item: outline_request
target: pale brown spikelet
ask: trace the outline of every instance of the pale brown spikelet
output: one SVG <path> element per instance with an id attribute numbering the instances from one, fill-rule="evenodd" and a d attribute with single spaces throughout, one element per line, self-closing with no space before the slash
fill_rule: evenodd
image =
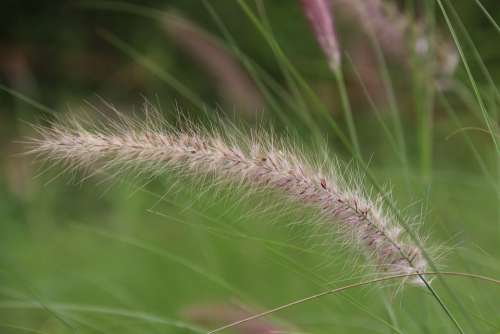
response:
<path id="1" fill-rule="evenodd" d="M 34 152 L 52 160 L 61 161 L 71 168 L 134 170 L 141 174 L 158 175 L 180 171 L 195 178 L 210 176 L 213 183 L 243 184 L 258 191 L 270 191 L 281 196 L 284 202 L 312 209 L 324 227 L 337 232 L 347 244 L 362 251 L 366 256 L 371 266 L 383 273 L 402 274 L 424 272 L 428 264 L 419 248 L 381 207 L 380 200 L 371 201 L 361 189 L 361 184 L 348 185 L 337 166 L 318 168 L 302 155 L 284 143 L 266 138 L 264 133 L 246 138 L 235 138 L 226 134 L 205 131 L 192 127 L 181 131 L 135 120 L 125 119 L 120 123 L 91 130 L 74 121 L 68 124 L 59 123 L 39 130 L 41 137 L 30 141 Z M 417 276 L 414 283 L 423 283 Z"/>
<path id="2" fill-rule="evenodd" d="M 308 22 L 314 33 L 315 37 L 328 60 L 328 63 L 330 67 L 334 72 L 338 70 L 341 64 L 341 54 L 338 40 L 334 25 L 334 19 L 331 12 L 330 4 L 328 0 L 300 0 L 301 5 Z"/>

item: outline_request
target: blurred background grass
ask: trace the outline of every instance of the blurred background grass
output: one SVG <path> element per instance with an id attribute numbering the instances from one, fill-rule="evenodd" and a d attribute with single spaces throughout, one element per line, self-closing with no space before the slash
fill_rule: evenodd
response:
<path id="1" fill-rule="evenodd" d="M 274 34 L 270 37 L 300 74 L 300 80 L 267 42 L 237 1 L 217 1 L 208 6 L 195 0 L 107 3 L 7 1 L 0 16 L 0 73 L 2 88 L 0 95 L 0 332 L 83 333 L 189 333 L 193 331 L 167 319 L 193 324 L 185 312 L 190 306 L 236 301 L 261 310 L 363 277 L 355 252 L 340 251 L 328 235 L 312 236 L 314 229 L 296 223 L 314 219 L 281 209 L 274 212 L 256 196 L 241 201 L 233 189 L 207 193 L 199 190 L 199 185 L 167 176 L 146 184 L 142 180 L 109 182 L 98 177 L 80 183 L 81 174 L 60 176 L 57 167 L 36 177 L 42 169 L 29 157 L 17 155 L 26 149 L 16 141 L 33 134 L 26 122 L 40 123 L 54 115 L 96 108 L 106 113 L 108 102 L 124 113 L 140 112 L 146 98 L 170 120 L 180 113 L 205 123 L 216 116 L 233 120 L 247 129 L 260 126 L 294 138 L 313 155 L 321 152 L 314 138 L 319 137 L 345 162 L 353 158 L 321 115 L 321 108 L 347 133 L 335 81 L 296 1 L 247 1 L 249 7 L 265 25 L 267 18 Z M 370 44 L 368 36 L 353 36 L 354 23 L 339 19 L 340 40 L 345 52 L 346 80 L 361 149 L 380 185 L 390 183 L 394 197 L 407 216 L 423 215 L 423 233 L 429 236 L 429 245 L 444 244 L 448 247 L 443 265 L 447 269 L 500 276 L 499 159 L 462 65 L 453 79 L 453 90 L 436 93 L 429 108 L 419 109 L 416 102 L 430 98 L 417 88 L 420 68 L 407 68 L 387 57 L 386 62 L 404 135 L 404 146 L 399 145 L 380 72 L 384 70 L 373 52 L 362 58 Z M 373 288 L 327 297 L 280 313 L 277 317 L 301 333 L 452 333 L 454 328 L 427 291 L 411 287 L 396 295 L 394 289 Z M 194 21 L 204 32 L 217 36 L 233 53 L 246 55 L 236 62 L 250 64 L 240 88 L 224 84 L 224 73 L 214 72 L 186 49 L 179 31 L 168 34 L 156 17 L 166 12 Z M 446 279 L 452 293 L 436 281 L 436 287 L 463 327 L 469 332 L 500 333 L 500 294 L 498 288 L 463 279 Z M 500 73 L 499 33 L 473 0 L 452 3 L 495 81 Z M 495 119 L 499 97 L 474 57 L 474 52 L 462 32 L 459 37 L 491 119 Z M 404 10 L 414 9 L 422 17 L 434 2 L 403 1 L 397 4 Z M 434 3 L 438 32 L 451 40 L 439 9 Z M 217 13 L 234 40 L 228 40 L 212 13 Z M 481 2 L 497 20 L 496 4 L 493 0 Z M 380 111 L 377 115 L 363 90 L 363 83 Z M 427 123 L 431 132 L 430 142 L 420 140 Z M 421 124 L 421 113 L 430 112 L 432 122 Z M 431 164 L 421 163 L 430 147 Z M 360 83 L 355 71 L 366 75 Z M 311 98 L 302 82 L 316 95 Z M 305 121 L 310 116 L 313 128 Z"/>

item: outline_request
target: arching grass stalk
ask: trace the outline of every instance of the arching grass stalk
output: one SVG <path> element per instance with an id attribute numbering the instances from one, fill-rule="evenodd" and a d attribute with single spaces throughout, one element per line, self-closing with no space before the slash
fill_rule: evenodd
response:
<path id="1" fill-rule="evenodd" d="M 377 283 L 421 275 L 417 273 L 412 274 L 403 274 L 383 277 L 361 282 L 350 284 L 342 287 L 329 290 L 304 298 L 285 304 L 269 310 L 226 325 L 213 330 L 206 334 L 212 334 L 220 332 L 224 330 L 238 326 L 249 321 L 255 320 L 291 307 L 329 295 L 360 287 Z M 426 272 L 420 274 L 429 276 L 434 275 L 449 276 L 466 278 L 477 279 L 482 281 L 500 285 L 500 280 L 480 275 L 460 272 Z"/>
<path id="2" fill-rule="evenodd" d="M 495 132 L 496 134 L 495 126 L 492 122 L 491 117 L 488 112 L 484 101 L 480 93 L 478 85 L 473 75 L 468 62 L 466 58 L 460 41 L 453 25 L 442 0 L 436 0 L 439 6 L 441 12 L 444 18 L 458 50 L 468 78 L 471 85 L 479 107 L 481 111 L 486 125 L 490 133 L 491 138 L 494 144 L 496 152 L 500 154 L 500 145 L 496 137 Z M 448 4 L 448 0 L 446 3 Z"/>

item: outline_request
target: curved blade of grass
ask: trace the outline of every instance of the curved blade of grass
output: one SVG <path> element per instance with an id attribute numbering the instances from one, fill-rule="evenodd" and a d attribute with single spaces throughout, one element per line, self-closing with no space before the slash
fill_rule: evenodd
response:
<path id="1" fill-rule="evenodd" d="M 466 131 L 461 131 L 460 133 L 466 141 L 467 145 L 471 151 L 481 170 L 484 175 L 494 184 L 496 180 L 490 173 L 482 156 L 472 141 L 469 135 Z M 439 100 L 444 107 L 446 111 L 450 117 L 459 129 L 464 127 L 458 118 L 455 112 L 448 101 L 448 100 L 444 95 L 440 94 L 439 96 Z"/>
<path id="2" fill-rule="evenodd" d="M 374 34 L 370 32 L 369 36 L 372 47 L 375 52 L 379 66 L 381 78 L 387 95 L 389 111 L 392 117 L 392 125 L 395 137 L 398 144 L 399 154 L 401 157 L 404 170 L 405 169 L 408 186 L 409 184 L 409 167 L 407 150 L 402 121 L 400 116 L 401 114 L 398 105 L 395 92 L 394 87 L 385 57 L 379 42 Z"/>
<path id="3" fill-rule="evenodd" d="M 266 39 L 276 59 L 278 67 L 279 67 L 282 74 L 285 79 L 288 86 L 291 91 L 294 98 L 294 102 L 297 106 L 298 113 L 303 119 L 311 130 L 311 134 L 320 142 L 321 138 L 320 132 L 317 125 L 311 116 L 311 112 L 306 103 L 298 84 L 294 79 L 294 77 L 289 68 L 281 61 L 280 56 L 282 51 L 277 43 L 273 43 L 276 41 L 270 22 L 267 18 L 265 10 L 261 3 L 257 1 L 257 5 L 261 18 L 260 22 L 253 12 L 254 17 L 261 25 L 262 29 L 266 34 Z"/>
<path id="4" fill-rule="evenodd" d="M 223 288 L 238 296 L 244 296 L 244 294 L 225 280 L 207 271 L 199 266 L 180 256 L 171 253 L 163 249 L 145 243 L 135 238 L 124 236 L 118 236 L 106 231 L 100 229 L 88 227 L 88 226 L 78 224 L 74 224 L 75 227 L 101 236 L 113 240 L 141 249 L 145 251 L 159 256 L 168 260 L 168 261 L 176 263 L 203 277 L 214 284 Z"/>
<path id="5" fill-rule="evenodd" d="M 325 257 L 325 254 L 291 244 L 276 241 L 253 236 L 240 232 L 236 230 L 232 231 L 228 231 L 229 223 L 224 229 L 207 226 L 201 224 L 189 223 L 177 218 L 158 211 L 148 210 L 148 212 L 161 217 L 169 219 L 181 224 L 189 226 L 194 226 L 198 228 L 202 228 L 212 235 L 227 239 L 228 240 L 233 240 L 235 238 L 263 243 L 269 246 L 285 248 L 292 250 L 301 252 L 305 254 L 312 254 L 312 255 Z M 195 210 L 190 211 L 195 214 L 199 214 L 202 218 L 213 221 L 215 220 L 208 217 L 200 214 Z M 166 203 L 173 204 L 175 205 L 175 203 L 165 200 Z"/>
<path id="6" fill-rule="evenodd" d="M 48 114 L 49 114 L 53 115 L 55 111 L 34 100 L 28 96 L 18 91 L 10 89 L 10 88 L 0 83 L 0 90 L 5 92 L 14 97 L 39 110 Z"/>
<path id="7" fill-rule="evenodd" d="M 491 138 L 494 144 L 497 154 L 500 154 L 500 146 L 497 139 L 495 135 L 496 131 L 495 132 L 494 126 L 491 122 L 490 117 L 483 99 L 480 93 L 478 85 L 468 63 L 460 41 L 446 9 L 442 0 L 436 0 L 439 6 L 441 12 L 445 20 L 449 30 L 453 38 L 455 44 L 458 50 L 463 64 L 466 71 L 469 82 L 471 85 L 479 107 L 481 111 L 486 125 L 491 134 Z M 446 4 L 449 4 L 449 1 L 446 1 Z"/>
<path id="8" fill-rule="evenodd" d="M 434 114 L 434 93 L 436 89 L 434 82 L 433 72 L 435 73 L 435 65 L 430 61 L 413 70 L 414 74 L 415 107 L 418 119 L 418 136 L 420 156 L 420 168 L 422 176 L 428 179 L 432 178 L 433 142 L 434 132 L 433 128 Z M 430 41 L 427 59 L 432 59 L 436 55 L 435 44 L 431 37 L 435 35 L 436 27 L 436 22 L 435 5 L 434 0 L 425 0 L 426 36 Z M 415 48 L 412 48 L 413 57 L 416 58 Z"/>
<path id="9" fill-rule="evenodd" d="M 481 2 L 480 0 L 474 0 L 483 13 L 496 30 L 500 33 L 500 26 L 488 11 Z"/>
<path id="10" fill-rule="evenodd" d="M 359 303 L 358 303 L 352 298 L 348 296 L 342 296 L 344 299 L 358 309 L 386 327 L 396 333 L 402 334 L 397 325 L 395 321 L 393 321 L 394 325 L 388 322 L 379 316 L 370 311 L 365 307 Z M 303 278 L 311 282 L 320 288 L 324 288 L 327 279 L 317 274 L 313 271 L 309 269 L 299 265 L 299 269 L 293 268 L 289 269 L 303 276 Z M 296 261 L 292 259 L 288 256 L 277 251 L 269 249 L 278 256 L 282 258 L 286 261 L 296 265 Z M 393 310 L 391 305 L 387 305 L 383 304 L 387 307 L 389 315 Z M 280 265 L 289 268 L 289 265 L 276 261 Z M 300 271 L 305 271 L 308 275 L 303 275 Z M 381 291 L 379 291 L 379 295 L 383 295 Z M 386 298 L 384 298 L 384 302 L 388 302 Z"/>
<path id="11" fill-rule="evenodd" d="M 451 3 L 450 6 L 450 10 L 461 31 L 469 46 L 470 46 L 477 63 L 479 64 L 481 71 L 489 84 L 490 88 L 494 93 L 496 97 L 497 101 L 500 101 L 500 92 L 491 74 L 483 60 L 480 54 L 465 25 L 455 9 Z M 499 34 L 500 32 L 500 27 L 479 0 L 475 0 L 476 4 L 479 6 L 483 13 L 494 27 Z M 498 190 L 497 195 L 500 202 L 500 154 L 498 154 L 496 162 L 497 164 L 497 181 L 496 181 Z M 495 104 L 493 109 L 494 113 L 494 121 L 496 118 L 497 122 L 500 115 L 498 110 L 498 106 L 499 105 Z M 498 218 L 500 223 L 500 207 L 499 209 Z M 495 132 L 493 135 L 497 135 Z"/>
<path id="12" fill-rule="evenodd" d="M 2 327 L 8 329 L 25 332 L 39 334 L 51 334 L 48 332 L 42 331 L 32 328 L 21 326 L 16 325 L 12 324 L 0 324 L 0 328 Z"/>
<path id="13" fill-rule="evenodd" d="M 114 34 L 105 30 L 100 30 L 97 34 L 120 51 L 127 55 L 137 63 L 147 69 L 153 74 L 167 84 L 196 107 L 201 110 L 205 109 L 205 105 L 200 97 L 183 84 L 171 74 L 164 70 L 158 65 L 143 55 L 137 50 Z"/>
<path id="14" fill-rule="evenodd" d="M 101 1 L 79 1 L 78 4 L 80 7 L 88 9 L 99 9 L 133 14 L 142 16 L 146 18 L 156 19 L 160 19 L 164 16 L 165 12 L 160 10 L 145 6 L 135 4 L 127 2 L 115 1 L 109 1 L 103 0 Z"/>
<path id="15" fill-rule="evenodd" d="M 76 333 L 78 332 L 78 328 L 71 322 L 58 312 L 49 306 L 35 291 L 32 287 L 24 278 L 24 277 L 17 273 L 15 265 L 7 259 L 2 257 L 2 263 L 9 263 L 9 271 L 6 271 L 0 268 L 0 271 L 10 275 L 14 277 L 18 284 L 22 285 L 23 287 L 31 297 L 36 299 L 36 301 L 44 311 L 55 319 L 71 332 Z"/>
<path id="16" fill-rule="evenodd" d="M 349 97 L 347 91 L 346 83 L 344 77 L 342 66 L 339 66 L 334 73 L 339 91 L 342 108 L 345 116 L 348 129 L 348 131 L 353 148 L 354 153 L 361 159 L 362 155 L 357 133 L 352 110 Z"/>
<path id="17" fill-rule="evenodd" d="M 201 226 L 218 237 L 234 241 L 234 237 L 242 238 L 247 240 L 251 240 L 259 242 L 264 242 L 266 245 L 266 249 L 290 264 L 287 264 L 280 261 L 274 261 L 279 265 L 287 268 L 300 275 L 306 280 L 311 282 L 320 288 L 324 288 L 326 283 L 331 283 L 327 279 L 319 275 L 315 272 L 301 264 L 298 261 L 274 248 L 276 246 L 290 248 L 294 250 L 313 252 L 313 251 L 300 248 L 293 245 L 280 243 L 274 241 L 250 236 L 239 233 L 236 234 L 230 233 L 224 230 L 207 227 L 202 224 L 191 224 L 158 212 L 153 212 L 160 216 L 185 224 Z M 393 325 L 369 311 L 357 303 L 356 303 L 350 298 L 344 297 L 357 308 L 368 315 L 399 334 L 401 332 Z M 320 255 L 325 256 L 325 253 Z M 315 251 L 314 254 L 318 254 Z"/>
<path id="18" fill-rule="evenodd" d="M 449 5 L 449 9 L 465 41 L 470 48 L 475 59 L 483 75 L 487 81 L 491 89 L 495 92 L 496 96 L 500 99 L 500 92 L 498 88 L 479 51 L 477 47 L 467 29 L 464 23 L 456 10 L 453 5 Z"/>
<path id="19" fill-rule="evenodd" d="M 357 67 L 350 56 L 347 53 L 346 57 L 353 72 L 356 77 L 371 108 L 383 130 L 388 139 L 390 144 L 394 151 L 398 156 L 402 163 L 404 163 L 404 157 L 398 149 L 398 145 L 394 136 L 391 132 L 386 123 L 382 118 L 380 109 L 377 106 L 375 102 L 371 96 L 366 85 L 363 81 L 360 73 Z"/>
<path id="20" fill-rule="evenodd" d="M 195 333 L 204 333 L 206 332 L 202 329 L 190 324 L 176 320 L 167 319 L 159 316 L 150 314 L 145 312 L 122 309 L 105 306 L 78 304 L 60 303 L 52 302 L 48 304 L 51 308 L 59 311 L 64 312 L 91 313 L 121 317 L 136 319 L 146 322 L 160 324 L 182 329 L 189 330 Z M 0 308 L 9 309 L 42 309 L 41 305 L 34 301 L 0 301 Z"/>

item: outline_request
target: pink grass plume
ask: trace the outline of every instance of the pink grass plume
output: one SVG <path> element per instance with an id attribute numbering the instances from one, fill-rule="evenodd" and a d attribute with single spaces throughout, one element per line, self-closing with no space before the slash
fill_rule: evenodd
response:
<path id="1" fill-rule="evenodd" d="M 335 72 L 337 72 L 341 63 L 341 58 L 340 49 L 337 36 L 334 25 L 334 21 L 329 3 L 327 0 L 300 0 L 304 13 L 314 33 L 315 37 L 326 56 L 330 67 Z"/>
<path id="2" fill-rule="evenodd" d="M 340 165 L 320 166 L 286 143 L 268 136 L 263 132 L 250 136 L 240 135 L 236 137 L 230 133 L 205 130 L 191 126 L 179 131 L 165 124 L 159 116 L 149 116 L 150 122 L 126 118 L 103 125 L 95 124 L 90 128 L 75 120 L 37 128 L 41 138 L 34 138 L 29 141 L 33 152 L 50 160 L 61 162 L 68 170 L 81 169 L 95 172 L 110 170 L 155 176 L 177 172 L 198 180 L 209 178 L 212 185 L 224 183 L 246 189 L 250 192 L 268 191 L 278 195 L 277 203 L 303 207 L 313 210 L 318 220 L 316 226 L 336 231 L 343 244 L 349 245 L 365 254 L 369 265 L 377 272 L 387 274 L 425 273 L 427 262 L 420 248 L 404 230 L 400 228 L 391 214 L 383 208 L 381 195 L 372 199 L 358 182 L 349 182 L 353 177 L 344 177 Z M 424 282 L 418 277 L 408 280 L 420 286 Z"/>

